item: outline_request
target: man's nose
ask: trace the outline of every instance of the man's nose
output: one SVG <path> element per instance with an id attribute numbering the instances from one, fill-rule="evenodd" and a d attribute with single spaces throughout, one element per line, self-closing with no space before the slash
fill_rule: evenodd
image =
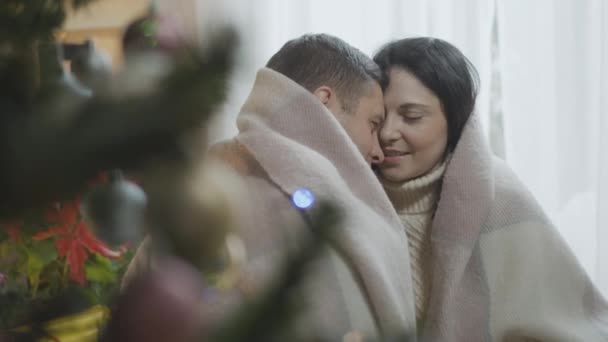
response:
<path id="1" fill-rule="evenodd" d="M 372 159 L 371 162 L 373 164 L 380 164 L 383 162 L 384 158 L 384 154 L 378 142 L 377 141 L 374 145 L 374 147 L 371 154 Z"/>

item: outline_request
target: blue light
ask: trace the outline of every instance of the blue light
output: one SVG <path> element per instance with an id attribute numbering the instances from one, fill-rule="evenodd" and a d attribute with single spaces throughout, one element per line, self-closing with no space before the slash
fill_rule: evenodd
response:
<path id="1" fill-rule="evenodd" d="M 311 191 L 305 188 L 300 188 L 295 191 L 292 196 L 292 201 L 296 207 L 300 208 L 301 209 L 305 209 L 309 208 L 313 205 L 315 200 L 314 196 Z"/>

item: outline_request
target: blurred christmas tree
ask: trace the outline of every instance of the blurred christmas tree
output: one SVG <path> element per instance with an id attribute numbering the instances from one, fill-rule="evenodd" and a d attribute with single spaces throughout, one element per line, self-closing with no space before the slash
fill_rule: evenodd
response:
<path id="1" fill-rule="evenodd" d="M 118 268 L 108 275 L 108 261 L 125 241 L 131 239 L 144 224 L 165 239 L 158 250 L 167 266 L 135 280 L 130 288 L 107 306 L 95 306 L 72 285 L 52 292 L 42 305 L 31 308 L 23 319 L 28 324 L 0 333 L 0 339 L 30 340 L 111 341 L 310 341 L 314 331 L 304 339 L 291 334 L 289 327 L 297 311 L 293 293 L 339 219 L 338 211 L 330 204 L 319 202 L 311 213 L 310 227 L 315 234 L 285 264 L 284 270 L 271 286 L 239 309 L 236 314 L 219 322 L 206 315 L 199 302 L 185 299 L 198 297 L 209 284 L 203 282 L 200 271 L 223 260 L 230 223 L 225 207 L 233 206 L 223 188 L 231 179 L 215 176 L 201 156 L 207 120 L 224 100 L 236 44 L 236 34 L 227 26 L 208 36 L 201 49 L 161 33 L 162 20 L 152 11 L 132 24 L 126 31 L 124 44 L 131 49 L 123 70 L 112 75 L 79 62 L 78 69 L 87 82 L 79 83 L 63 70 L 63 45 L 55 40 L 56 32 L 64 22 L 67 10 L 81 8 L 94 0 L 3 0 L 0 4 L 0 187 L 0 215 L 7 248 L 15 247 L 24 222 L 49 210 L 56 211 L 45 216 L 52 224 L 27 225 L 30 251 L 51 267 L 46 272 L 55 272 L 80 284 L 121 274 Z M 6 289 L 6 275 L 0 274 L 0 304 L 4 313 L 9 311 L 8 305 L 23 305 L 29 303 Z M 88 192 L 88 181 L 111 169 L 111 178 Z M 194 226 L 202 240 L 193 254 L 188 238 Z M 25 281 L 37 289 L 44 267 L 34 264 L 39 272 Z M 122 176 L 123 172 L 135 175 L 145 192 Z M 206 196 L 188 192 L 193 181 Z M 82 268 L 84 260 L 94 263 L 99 267 Z M 113 316 L 106 329 L 98 325 Z M 80 197 L 84 200 L 82 206 L 73 200 Z M 90 234 L 89 227 L 105 242 Z M 59 257 L 62 263 L 52 264 Z"/>
<path id="2" fill-rule="evenodd" d="M 92 1 L 9 0 L 0 2 L 0 185 L 3 197 L 0 201 L 0 298 L 2 329 L 13 327 L 20 321 L 29 323 L 11 330 L 25 340 L 34 340 L 36 336 L 69 334 L 74 339 L 75 329 L 85 333 L 100 332 L 96 324 L 107 315 L 104 310 L 91 309 L 82 315 L 65 320 L 54 320 L 108 300 L 108 283 L 116 290 L 120 275 L 129 258 L 123 257 L 120 264 L 111 260 L 122 254 L 117 249 L 125 240 L 137 235 L 137 230 L 141 228 L 146 197 L 136 185 L 119 177 L 99 185 L 87 195 L 88 182 L 101 172 L 119 169 L 137 173 L 145 180 L 145 174 L 156 168 L 186 170 L 199 160 L 192 157 L 194 147 L 184 143 L 186 136 L 204 134 L 205 122 L 224 98 L 226 80 L 232 64 L 235 36 L 228 27 L 209 39 L 204 50 L 185 45 L 159 51 L 157 21 L 153 14 L 135 23 L 129 39 L 143 38 L 152 49 L 139 48 L 139 53 L 128 60 L 123 71 L 115 75 L 80 64 L 79 68 L 87 80 L 86 87 L 63 69 L 64 45 L 55 40 L 56 32 L 64 22 L 68 10 L 76 10 Z M 93 228 L 114 250 L 94 236 L 89 228 Z M 73 322 L 90 322 L 84 327 Z M 153 204 L 161 199 L 149 198 Z"/>

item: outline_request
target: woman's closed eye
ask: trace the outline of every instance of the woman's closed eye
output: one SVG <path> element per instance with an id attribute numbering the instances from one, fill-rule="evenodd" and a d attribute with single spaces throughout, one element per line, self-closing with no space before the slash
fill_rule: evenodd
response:
<path id="1" fill-rule="evenodd" d="M 409 112 L 405 113 L 401 113 L 402 118 L 407 122 L 412 123 L 418 122 L 419 121 L 425 116 L 424 113 L 416 112 Z"/>
<path id="2" fill-rule="evenodd" d="M 423 118 L 429 113 L 426 105 L 415 103 L 407 103 L 402 105 L 398 109 L 398 113 L 406 122 L 411 123 L 415 123 L 419 121 Z"/>

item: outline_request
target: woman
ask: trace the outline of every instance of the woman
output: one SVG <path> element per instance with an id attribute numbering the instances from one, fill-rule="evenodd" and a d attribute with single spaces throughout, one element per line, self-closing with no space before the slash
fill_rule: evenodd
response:
<path id="1" fill-rule="evenodd" d="M 386 158 L 377 171 L 408 235 L 419 333 L 424 341 L 521 341 L 593 341 L 608 340 L 606 322 L 600 322 L 600 317 L 608 312 L 605 303 L 537 203 L 503 161 L 493 157 L 483 137 L 477 116 L 473 113 L 478 83 L 475 69 L 462 53 L 451 44 L 436 38 L 410 38 L 388 43 L 374 58 L 389 78 L 389 85 L 385 93 L 386 120 L 380 132 L 380 141 Z"/>

